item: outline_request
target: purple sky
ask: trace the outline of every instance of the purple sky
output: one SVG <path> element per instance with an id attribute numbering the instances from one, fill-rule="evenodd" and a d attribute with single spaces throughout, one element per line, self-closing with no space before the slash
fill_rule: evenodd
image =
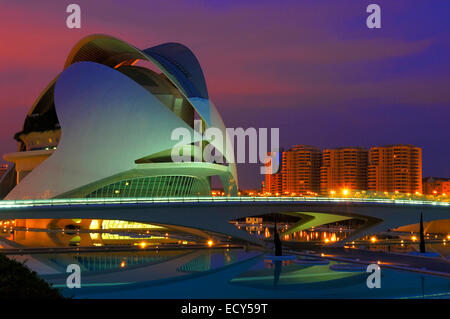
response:
<path id="1" fill-rule="evenodd" d="M 212 0 L 194 1 L 86 1 L 44 1 L 36 2 L 3 1 L 0 5 L 2 49 L 0 53 L 0 154 L 14 151 L 16 146 L 12 136 L 21 129 L 25 115 L 40 92 L 60 71 L 71 48 L 81 38 L 92 33 L 105 33 L 122 39 L 140 48 L 145 48 L 165 42 L 180 42 L 191 48 L 197 56 L 204 70 L 210 94 L 228 127 L 280 127 L 281 146 L 288 147 L 294 144 L 309 144 L 321 147 L 364 146 L 404 143 L 423 147 L 423 175 L 450 177 L 450 58 L 450 1 L 357 1 L 353 0 L 327 1 L 222 1 Z M 258 187 L 262 178 L 258 173 L 258 165 L 239 165 L 240 187 Z M 70 3 L 80 4 L 82 11 L 82 28 L 78 30 L 65 28 L 66 6 Z M 371 30 L 366 27 L 366 6 L 371 3 L 380 4 L 382 12 L 382 29 Z"/>

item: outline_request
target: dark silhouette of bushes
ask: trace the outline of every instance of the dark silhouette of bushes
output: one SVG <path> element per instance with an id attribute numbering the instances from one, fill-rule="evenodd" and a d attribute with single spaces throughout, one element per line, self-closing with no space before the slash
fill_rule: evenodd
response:
<path id="1" fill-rule="evenodd" d="M 45 281 L 37 276 L 37 273 L 31 270 L 23 263 L 8 258 L 0 253 L 0 299 L 65 299 L 60 293 L 58 289 L 54 288 Z"/>

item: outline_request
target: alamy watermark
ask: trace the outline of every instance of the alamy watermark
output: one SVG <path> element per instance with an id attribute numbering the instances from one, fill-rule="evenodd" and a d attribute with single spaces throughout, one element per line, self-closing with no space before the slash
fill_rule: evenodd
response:
<path id="1" fill-rule="evenodd" d="M 79 5 L 77 4 L 69 4 L 66 8 L 66 13 L 70 13 L 67 18 L 66 20 L 66 24 L 67 28 L 72 29 L 77 28 L 77 29 L 81 28 L 81 9 Z"/>
<path id="2" fill-rule="evenodd" d="M 81 288 L 81 269 L 79 265 L 77 264 L 69 264 L 67 267 L 66 272 L 71 274 L 67 277 L 66 282 L 66 286 L 70 289 L 77 288 Z"/>
<path id="3" fill-rule="evenodd" d="M 171 135 L 171 139 L 177 142 L 171 151 L 171 157 L 173 162 L 201 162 L 218 163 L 222 164 L 227 163 L 263 163 L 259 173 L 264 174 L 268 173 L 267 166 L 271 165 L 271 173 L 277 172 L 279 168 L 279 164 L 276 160 L 275 152 L 279 150 L 279 128 L 270 128 L 270 149 L 269 144 L 268 128 L 262 128 L 257 129 L 252 127 L 246 129 L 240 128 L 226 128 L 225 134 L 221 129 L 214 127 L 209 127 L 203 130 L 203 125 L 201 120 L 194 120 L 194 132 L 186 128 L 180 127 L 173 130 Z M 235 149 L 235 157 L 231 155 Z"/>
<path id="4" fill-rule="evenodd" d="M 369 289 L 377 288 L 381 288 L 381 269 L 379 265 L 377 264 L 369 264 L 367 267 L 366 271 L 367 273 L 371 273 L 368 277 L 366 281 L 366 284 Z"/>
<path id="5" fill-rule="evenodd" d="M 373 29 L 375 28 L 377 29 L 381 28 L 381 9 L 379 5 L 377 4 L 371 4 L 367 6 L 366 11 L 368 13 L 372 13 L 367 17 L 366 21 L 366 24 L 369 29 Z"/>
<path id="6" fill-rule="evenodd" d="M 81 9 L 80 5 L 76 4 L 69 4 L 66 8 L 66 13 L 69 13 L 66 20 L 66 24 L 67 28 L 72 29 L 77 29 L 81 28 Z M 372 29 L 377 29 L 381 28 L 381 7 L 377 4 L 369 4 L 366 9 L 366 13 L 370 13 L 366 20 L 366 24 L 367 28 Z"/>

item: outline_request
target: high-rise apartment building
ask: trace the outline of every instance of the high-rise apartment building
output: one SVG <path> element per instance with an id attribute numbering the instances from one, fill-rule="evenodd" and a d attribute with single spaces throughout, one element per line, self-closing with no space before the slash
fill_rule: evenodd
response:
<path id="1" fill-rule="evenodd" d="M 263 188 L 263 193 L 268 193 L 272 195 L 278 195 L 282 194 L 282 161 L 283 151 L 281 150 L 278 152 L 268 152 L 265 163 L 266 172 L 265 173 L 265 178 Z"/>
<path id="2" fill-rule="evenodd" d="M 296 145 L 284 152 L 282 158 L 282 192 L 291 194 L 295 193 L 297 195 L 320 192 L 320 171 L 322 156 L 321 150 L 317 147 L 305 145 Z"/>
<path id="3" fill-rule="evenodd" d="M 368 181 L 368 190 L 373 191 L 387 192 L 416 193 L 422 193 L 422 152 L 421 148 L 410 145 L 387 145 L 389 146 L 372 147 L 369 152 Z"/>
<path id="4" fill-rule="evenodd" d="M 357 147 L 343 147 L 345 148 L 327 149 L 323 150 L 320 184 L 320 189 L 322 194 L 326 194 L 330 192 L 337 192 L 343 190 L 365 190 L 367 187 L 367 172 L 368 152 L 365 148 Z"/>

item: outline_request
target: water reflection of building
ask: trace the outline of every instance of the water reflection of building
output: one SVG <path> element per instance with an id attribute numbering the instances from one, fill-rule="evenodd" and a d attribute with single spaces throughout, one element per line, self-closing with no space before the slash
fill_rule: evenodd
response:
<path id="1" fill-rule="evenodd" d="M 14 226 L 28 229 L 63 230 L 65 229 L 70 230 L 155 230 L 157 229 L 162 230 L 166 229 L 162 226 L 147 223 L 143 223 L 121 220 L 84 219 L 17 219 Z"/>
<path id="2" fill-rule="evenodd" d="M 261 224 L 263 222 L 263 218 L 261 217 L 246 217 L 246 224 Z"/>
<path id="3" fill-rule="evenodd" d="M 29 219 L 25 220 L 20 220 L 2 221 L 1 225 L 9 235 L 7 239 L 12 241 L 16 244 L 26 247 L 52 247 L 85 246 L 124 245 L 151 245 L 174 244 L 184 245 L 193 244 L 200 242 L 204 242 L 209 235 L 203 232 L 182 227 L 172 226 L 165 227 L 165 226 L 117 220 L 65 219 Z"/>
<path id="4" fill-rule="evenodd" d="M 292 287 L 292 289 L 322 289 L 327 285 L 337 289 L 341 287 L 360 285 L 365 282 L 367 277 L 365 272 L 348 272 L 330 271 L 329 266 L 325 265 L 303 266 L 290 262 L 278 263 L 280 264 L 265 263 L 262 261 L 256 264 L 250 269 L 244 272 L 231 280 L 231 284 L 246 286 L 256 288 L 267 288 L 277 286 Z"/>
<path id="5" fill-rule="evenodd" d="M 167 254 L 155 254 L 147 254 L 135 255 L 131 254 L 127 255 L 121 254 L 113 254 L 105 255 L 107 254 L 97 255 L 86 255 L 74 256 L 74 258 L 81 268 L 90 272 L 99 272 L 111 270 L 116 270 L 122 268 L 129 268 L 144 265 L 148 265 L 166 260 L 171 256 Z"/>
<path id="6" fill-rule="evenodd" d="M 216 269 L 237 262 L 241 256 L 246 254 L 244 252 L 232 249 L 226 249 L 225 251 L 219 250 L 210 250 L 199 252 L 199 255 L 188 262 L 180 266 L 177 270 L 181 272 L 196 272 L 207 271 L 212 269 Z"/>
<path id="7" fill-rule="evenodd" d="M 207 250 L 197 257 L 185 264 L 179 267 L 178 270 L 182 272 L 196 272 L 207 271 L 211 269 L 211 250 Z"/>

